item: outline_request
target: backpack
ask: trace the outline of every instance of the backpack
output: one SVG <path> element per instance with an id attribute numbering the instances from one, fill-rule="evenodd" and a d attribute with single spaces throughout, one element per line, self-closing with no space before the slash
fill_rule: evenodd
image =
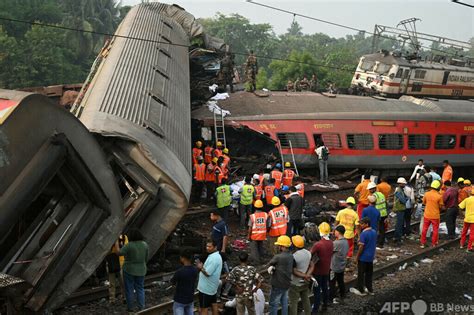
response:
<path id="1" fill-rule="evenodd" d="M 321 152 L 321 154 L 322 160 L 327 161 L 329 156 L 329 151 L 327 147 L 325 146 L 323 146 Z"/>

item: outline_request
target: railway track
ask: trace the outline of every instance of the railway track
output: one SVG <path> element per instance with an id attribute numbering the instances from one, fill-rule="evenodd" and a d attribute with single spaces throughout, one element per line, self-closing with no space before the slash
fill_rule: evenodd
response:
<path id="1" fill-rule="evenodd" d="M 435 247 L 431 247 L 423 250 L 411 256 L 394 262 L 374 270 L 373 275 L 374 280 L 382 277 L 388 274 L 397 270 L 402 266 L 406 264 L 411 264 L 416 261 L 434 256 L 434 255 L 439 253 L 441 249 L 445 249 L 459 244 L 459 238 L 455 238 L 457 239 L 447 241 Z M 172 314 L 173 301 L 171 300 L 165 302 L 141 311 L 137 314 L 146 315 L 159 315 Z M 357 280 L 356 278 L 346 281 L 346 288 L 348 289 L 356 285 Z"/>

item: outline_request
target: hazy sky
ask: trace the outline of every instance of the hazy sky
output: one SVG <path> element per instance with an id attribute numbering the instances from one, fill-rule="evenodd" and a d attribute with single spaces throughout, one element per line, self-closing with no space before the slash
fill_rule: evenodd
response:
<path id="1" fill-rule="evenodd" d="M 254 0 L 254 1 L 292 11 L 306 15 L 347 25 L 373 32 L 375 23 L 395 27 L 400 20 L 415 17 L 423 20 L 416 25 L 419 32 L 438 35 L 465 41 L 474 36 L 474 9 L 454 3 L 449 0 L 317 0 L 293 0 L 289 1 L 277 0 Z M 253 23 L 270 23 L 277 34 L 284 33 L 291 23 L 293 16 L 285 13 L 279 12 L 248 3 L 244 0 L 180 0 L 172 1 L 164 0 L 163 3 L 175 3 L 181 6 L 196 17 L 212 17 L 218 12 L 225 14 L 237 13 L 246 17 Z M 347 34 L 356 34 L 349 30 L 298 17 L 296 19 L 303 28 L 304 33 L 322 32 L 335 37 L 341 37 Z M 124 5 L 138 4 L 142 0 L 122 0 Z M 474 0 L 461 0 L 467 3 L 474 4 Z"/>

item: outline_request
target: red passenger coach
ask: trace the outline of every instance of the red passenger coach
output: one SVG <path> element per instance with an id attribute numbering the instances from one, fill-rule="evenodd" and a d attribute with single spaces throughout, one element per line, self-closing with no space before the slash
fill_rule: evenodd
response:
<path id="1" fill-rule="evenodd" d="M 323 140 L 330 150 L 330 166 L 339 168 L 350 167 L 376 168 L 380 169 L 413 167 L 419 158 L 423 158 L 427 164 L 440 164 L 446 159 L 456 166 L 465 166 L 474 165 L 474 102 L 457 100 L 429 100 L 403 96 L 400 100 L 346 95 L 324 95 L 313 93 L 297 93 L 273 92 L 265 98 L 244 92 L 234 94 L 227 100 L 218 102 L 220 107 L 232 113 L 225 119 L 228 125 L 241 125 L 262 133 L 274 140 L 280 145 L 285 160 L 292 160 L 291 148 L 299 167 L 314 167 L 317 161 L 314 151 L 318 140 Z"/>

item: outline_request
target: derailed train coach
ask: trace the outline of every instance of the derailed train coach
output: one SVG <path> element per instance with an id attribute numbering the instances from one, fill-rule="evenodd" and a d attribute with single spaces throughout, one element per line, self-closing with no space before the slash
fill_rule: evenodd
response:
<path id="1" fill-rule="evenodd" d="M 137 227 L 142 231 L 150 245 L 150 257 L 155 253 L 173 230 L 187 209 L 192 180 L 190 151 L 191 143 L 189 44 L 193 37 L 202 37 L 207 48 L 218 49 L 224 44 L 219 40 L 206 36 L 194 17 L 178 6 L 158 3 L 144 3 L 132 8 L 117 30 L 116 35 L 103 49 L 94 64 L 90 74 L 70 112 L 53 104 L 44 96 L 24 92 L 0 90 L 0 239 L 0 300 L 8 301 L 10 310 L 26 309 L 36 312 L 47 312 L 58 308 L 94 271 L 102 261 L 121 232 Z"/>

